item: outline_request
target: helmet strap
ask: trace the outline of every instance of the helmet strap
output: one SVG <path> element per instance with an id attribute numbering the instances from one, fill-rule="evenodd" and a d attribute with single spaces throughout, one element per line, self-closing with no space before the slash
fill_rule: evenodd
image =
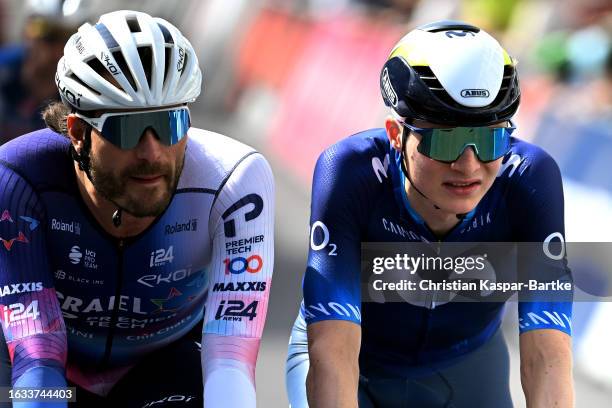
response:
<path id="1" fill-rule="evenodd" d="M 85 132 L 83 142 L 83 146 L 80 152 L 78 153 L 72 144 L 70 146 L 70 154 L 72 158 L 78 165 L 79 169 L 85 173 L 90 181 L 93 183 L 91 172 L 90 164 L 91 136 L 92 128 L 88 123 Z"/>

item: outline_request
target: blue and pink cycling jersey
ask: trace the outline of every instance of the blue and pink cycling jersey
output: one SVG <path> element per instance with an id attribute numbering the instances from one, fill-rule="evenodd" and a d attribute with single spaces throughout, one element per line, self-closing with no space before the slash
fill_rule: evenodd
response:
<path id="1" fill-rule="evenodd" d="M 221 135 L 193 128 L 189 132 L 184 168 L 176 191 L 168 208 L 140 235 L 126 239 L 116 239 L 102 229 L 89 212 L 78 191 L 68 139 L 49 130 L 41 130 L 11 141 L 0 148 L 0 319 L 11 359 L 13 386 L 63 386 L 68 380 L 102 395 L 143 356 L 183 336 L 203 318 L 203 363 L 207 376 L 225 365 L 238 370 L 253 384 L 255 363 L 266 314 L 273 264 L 274 186 L 270 169 L 264 158 L 251 148 Z"/>

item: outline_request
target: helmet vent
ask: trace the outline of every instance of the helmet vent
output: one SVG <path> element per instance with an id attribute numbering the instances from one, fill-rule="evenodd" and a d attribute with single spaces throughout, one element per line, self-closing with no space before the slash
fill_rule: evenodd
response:
<path id="1" fill-rule="evenodd" d="M 126 61 L 121 51 L 116 51 L 112 53 L 115 60 L 119 66 L 123 74 L 126 78 L 134 91 L 136 90 L 136 84 L 134 79 L 129 69 Z"/>
<path id="2" fill-rule="evenodd" d="M 94 57 L 87 61 L 86 60 L 87 65 L 91 68 L 98 74 L 119 89 L 117 82 L 112 79 L 112 75 L 105 67 L 100 60 Z M 73 74 L 72 76 L 80 83 L 87 88 L 98 94 L 100 94 L 89 86 L 83 82 Z"/>
<path id="3" fill-rule="evenodd" d="M 149 89 L 151 88 L 151 68 L 153 63 L 152 52 L 151 47 L 138 47 L 138 52 L 141 64 L 145 73 Z"/>
<path id="4" fill-rule="evenodd" d="M 489 106 L 495 106 L 501 103 L 501 102 L 506 95 L 511 85 L 511 81 L 512 81 L 515 75 L 515 68 L 510 65 L 505 65 L 504 68 L 503 77 L 500 89 L 495 99 Z"/>
<path id="5" fill-rule="evenodd" d="M 165 44 L 174 44 L 174 40 L 171 34 L 167 28 L 163 25 L 158 23 L 158 27 L 159 27 L 163 35 Z"/>
<path id="6" fill-rule="evenodd" d="M 98 95 L 101 95 L 101 93 L 92 88 L 84 82 L 78 77 L 73 73 L 69 75 L 69 78 L 75 81 L 92 92 Z"/>
<path id="7" fill-rule="evenodd" d="M 430 90 L 435 91 L 443 91 L 444 89 L 438 80 L 433 72 L 430 67 L 424 66 L 414 66 L 413 68 L 417 73 L 423 82 L 427 85 Z"/>
<path id="8" fill-rule="evenodd" d="M 420 78 L 433 93 L 446 104 L 454 107 L 465 108 L 465 107 L 457 103 L 444 89 L 431 69 L 426 66 L 413 66 L 414 71 L 418 74 Z M 507 91 L 511 85 L 511 82 L 514 77 L 514 67 L 510 65 L 506 65 L 504 68 L 502 83 L 499 91 L 494 101 L 487 106 L 494 106 L 500 103 L 505 96 Z"/>
<path id="9" fill-rule="evenodd" d="M 500 91 L 503 90 L 507 90 L 511 83 L 511 81 L 514 75 L 514 71 L 515 71 L 514 67 L 510 65 L 505 65 L 504 68 L 503 77 L 501 86 Z"/>
<path id="10" fill-rule="evenodd" d="M 430 67 L 424 66 L 415 66 L 411 67 L 416 71 L 420 78 L 433 93 L 446 104 L 452 106 L 457 107 L 461 107 L 446 91 L 437 78 L 433 72 Z"/>
<path id="11" fill-rule="evenodd" d="M 165 88 L 168 78 L 170 77 L 169 73 L 170 71 L 170 67 L 172 52 L 172 47 L 167 45 L 164 49 L 165 58 L 164 77 L 163 85 Z"/>
<path id="12" fill-rule="evenodd" d="M 140 24 L 139 23 L 136 17 L 137 16 L 131 16 L 126 19 L 126 21 L 128 26 L 130 30 L 130 32 L 134 33 L 137 32 L 141 32 Z"/>

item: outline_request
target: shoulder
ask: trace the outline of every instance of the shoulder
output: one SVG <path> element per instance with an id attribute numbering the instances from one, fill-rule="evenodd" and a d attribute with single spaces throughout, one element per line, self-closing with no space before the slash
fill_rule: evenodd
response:
<path id="1" fill-rule="evenodd" d="M 347 137 L 332 145 L 323 151 L 319 157 L 319 161 L 323 161 L 340 160 L 344 162 L 348 160 L 355 161 L 359 163 L 371 161 L 371 157 L 388 152 L 388 142 L 385 131 L 381 128 L 377 128 L 364 131 Z"/>
<path id="2" fill-rule="evenodd" d="M 189 138 L 185 155 L 185 162 L 178 188 L 205 188 L 217 190 L 237 167 L 243 162 L 252 156 L 256 156 L 258 161 L 266 160 L 252 147 L 231 138 L 218 133 L 192 127 L 188 132 Z"/>
<path id="3" fill-rule="evenodd" d="M 550 210 L 552 206 L 562 208 L 559 204 L 563 202 L 563 186 L 560 169 L 555 160 L 543 148 L 515 138 L 511 150 L 504 159 L 496 181 L 501 186 L 508 186 L 507 204 L 517 211 L 530 211 L 536 208 L 546 208 Z"/>
<path id="4" fill-rule="evenodd" d="M 353 186 L 358 183 L 375 184 L 381 183 L 383 178 L 386 178 L 391 160 L 389 153 L 389 144 L 384 129 L 371 129 L 345 138 L 324 150 L 318 158 L 314 174 L 314 185 L 342 180 L 342 185 Z"/>
<path id="5" fill-rule="evenodd" d="M 0 172 L 10 172 L 16 174 L 26 181 L 33 187 L 37 187 L 49 189 L 64 189 L 66 184 L 70 179 L 70 172 L 72 168 L 72 160 L 69 154 L 69 139 L 48 129 L 43 129 L 22 136 L 12 140 L 0 146 Z"/>
<path id="6" fill-rule="evenodd" d="M 510 152 L 504 157 L 498 177 L 505 177 L 526 180 L 534 177 L 551 176 L 555 176 L 560 172 L 556 161 L 542 148 L 538 146 L 513 137 L 512 146 Z"/>

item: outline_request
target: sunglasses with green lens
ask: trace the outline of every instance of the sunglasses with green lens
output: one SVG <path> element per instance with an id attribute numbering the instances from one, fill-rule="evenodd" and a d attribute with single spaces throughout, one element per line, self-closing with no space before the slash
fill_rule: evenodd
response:
<path id="1" fill-rule="evenodd" d="M 417 148 L 419 152 L 428 157 L 435 160 L 448 163 L 456 161 L 468 147 L 472 146 L 480 162 L 490 162 L 502 158 L 510 149 L 512 132 L 516 129 L 510 121 L 510 127 L 463 127 L 441 128 L 420 128 L 401 122 L 408 130 L 418 133 L 422 138 Z"/>

